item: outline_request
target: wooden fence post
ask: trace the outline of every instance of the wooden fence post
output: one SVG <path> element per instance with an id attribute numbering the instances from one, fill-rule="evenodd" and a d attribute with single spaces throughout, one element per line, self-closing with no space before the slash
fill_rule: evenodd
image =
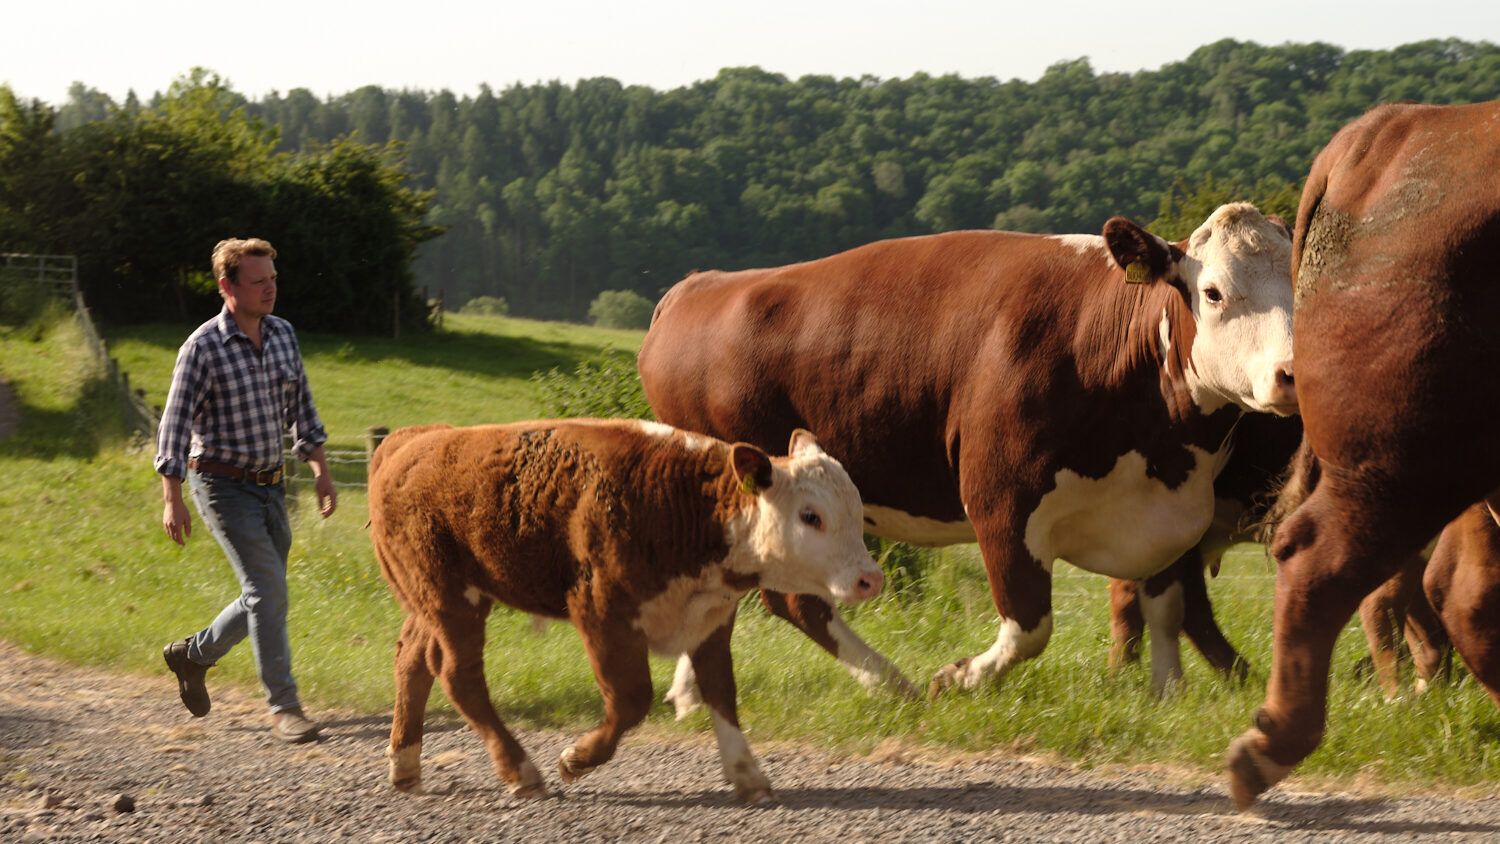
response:
<path id="1" fill-rule="evenodd" d="M 367 461 L 372 460 L 376 450 L 384 439 L 389 433 L 389 428 L 381 426 L 372 426 L 367 429 L 366 439 L 367 451 Z"/>

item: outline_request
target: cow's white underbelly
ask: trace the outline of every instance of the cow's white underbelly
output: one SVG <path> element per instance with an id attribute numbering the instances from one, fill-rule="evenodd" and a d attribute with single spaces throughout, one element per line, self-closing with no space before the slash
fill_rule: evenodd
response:
<path id="1" fill-rule="evenodd" d="M 866 504 L 864 510 L 866 533 L 888 539 L 923 546 L 941 546 L 976 542 L 976 535 L 972 524 L 967 520 L 947 522 L 911 515 L 896 509 Z"/>
<path id="2" fill-rule="evenodd" d="M 1160 571 L 1199 541 L 1214 517 L 1213 483 L 1221 455 L 1189 446 L 1195 465 L 1186 482 L 1174 489 L 1147 475 L 1144 455 L 1133 451 L 1120 457 L 1108 475 L 1099 479 L 1086 478 L 1068 469 L 1057 472 L 1055 489 L 1047 493 L 1027 520 L 1024 535 L 1027 549 L 1046 565 L 1060 557 L 1085 570 L 1117 578 L 1140 579 Z"/>

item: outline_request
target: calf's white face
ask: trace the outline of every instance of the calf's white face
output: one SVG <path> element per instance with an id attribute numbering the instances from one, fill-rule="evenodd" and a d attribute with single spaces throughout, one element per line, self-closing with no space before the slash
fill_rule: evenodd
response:
<path id="1" fill-rule="evenodd" d="M 1194 392 L 1217 396 L 1252 411 L 1289 415 L 1297 412 L 1292 363 L 1292 328 L 1293 294 L 1290 275 L 1291 240 L 1283 228 L 1262 215 L 1252 205 L 1237 203 L 1219 207 L 1189 238 L 1186 257 L 1177 264 L 1178 277 L 1186 288 L 1197 325 L 1191 356 Z"/>
<path id="2" fill-rule="evenodd" d="M 883 584 L 883 574 L 863 544 L 863 510 L 860 495 L 842 465 L 822 451 L 810 433 L 799 430 L 793 434 L 788 457 L 771 460 L 761 450 L 741 444 L 733 446 L 732 459 L 743 488 L 756 494 L 755 506 L 746 512 L 742 541 L 755 559 L 763 588 L 790 593 L 809 594 L 840 602 L 857 602 L 877 595 Z"/>

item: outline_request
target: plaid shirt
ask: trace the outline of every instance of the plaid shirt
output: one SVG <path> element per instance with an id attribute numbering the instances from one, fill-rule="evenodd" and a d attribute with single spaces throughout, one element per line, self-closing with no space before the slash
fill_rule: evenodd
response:
<path id="1" fill-rule="evenodd" d="M 270 315 L 262 320 L 262 348 L 258 352 L 226 308 L 202 325 L 180 347 L 158 433 L 157 473 L 184 478 L 188 455 L 258 471 L 274 469 L 282 464 L 282 434 L 288 427 L 293 432 L 295 453 L 304 461 L 328 438 L 313 403 L 295 334 L 289 322 Z"/>

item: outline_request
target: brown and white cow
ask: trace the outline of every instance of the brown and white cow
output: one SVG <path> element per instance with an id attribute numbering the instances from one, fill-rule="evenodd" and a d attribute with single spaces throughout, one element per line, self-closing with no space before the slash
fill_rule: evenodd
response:
<path id="1" fill-rule="evenodd" d="M 1233 800 L 1244 809 L 1317 747 L 1324 732 L 1330 655 L 1340 630 L 1361 599 L 1465 509 L 1495 495 L 1500 482 L 1500 444 L 1493 432 L 1493 409 L 1500 405 L 1500 381 L 1490 363 L 1500 357 L 1500 181 L 1500 102 L 1452 107 L 1397 105 L 1379 107 L 1342 129 L 1314 161 L 1301 198 L 1294 235 L 1297 382 L 1309 453 L 1290 481 L 1302 503 L 1280 524 L 1271 550 L 1278 561 L 1273 662 L 1267 696 L 1250 729 L 1232 744 L 1227 755 Z M 1450 628 L 1459 654 L 1470 662 L 1476 641 Z M 1474 587 L 1493 588 L 1496 570 L 1480 567 Z M 1493 615 L 1478 620 L 1479 629 L 1494 632 L 1500 621 Z"/>
<path id="2" fill-rule="evenodd" d="M 803 430 L 790 434 L 790 456 L 774 459 L 753 445 L 725 443 L 650 422 L 569 420 L 467 428 L 432 426 L 398 430 L 377 449 L 370 470 L 370 533 L 383 574 L 407 612 L 395 658 L 396 697 L 389 752 L 391 783 L 404 790 L 419 786 L 424 711 L 434 677 L 488 749 L 497 773 L 518 796 L 545 795 L 543 778 L 497 715 L 488 693 L 482 662 L 486 619 L 495 601 L 541 616 L 570 619 L 583 637 L 605 705 L 604 722 L 563 751 L 558 767 L 565 782 L 575 780 L 612 758 L 622 733 L 639 723 L 653 702 L 647 651 L 690 658 L 711 713 L 726 777 L 744 801 L 769 799 L 770 787 L 738 728 L 729 638 L 739 597 L 756 587 L 814 594 L 827 601 L 859 601 L 878 593 L 883 577 L 862 543 L 860 498 L 846 472 Z"/>
<path id="3" fill-rule="evenodd" d="M 1056 558 L 1107 576 L 1138 579 L 1160 571 L 1197 542 L 1214 518 L 1213 480 L 1227 454 L 1230 435 L 1243 410 L 1293 413 L 1288 233 L 1245 203 L 1222 206 L 1185 241 L 1169 244 L 1122 217 L 1111 218 L 1100 235 L 1041 236 L 991 231 L 968 231 L 878 242 L 827 258 L 772 269 L 696 273 L 673 287 L 660 302 L 638 359 L 643 386 L 659 419 L 684 428 L 765 445 L 805 426 L 846 466 L 864 498 L 866 532 L 915 544 L 979 543 L 1001 622 L 993 648 L 942 668 L 929 691 L 999 678 L 1020 661 L 1040 653 L 1052 632 L 1051 570 Z M 768 606 L 809 634 L 864 682 L 907 687 L 901 673 L 859 639 L 826 603 L 815 597 L 762 593 Z"/>

